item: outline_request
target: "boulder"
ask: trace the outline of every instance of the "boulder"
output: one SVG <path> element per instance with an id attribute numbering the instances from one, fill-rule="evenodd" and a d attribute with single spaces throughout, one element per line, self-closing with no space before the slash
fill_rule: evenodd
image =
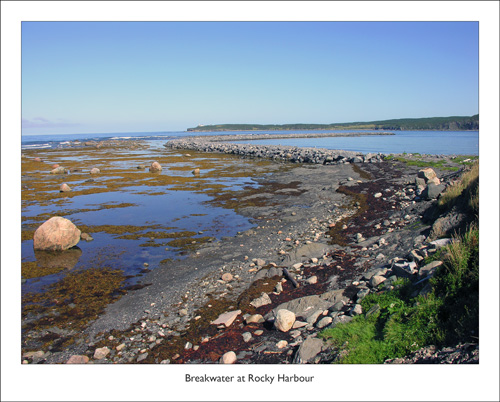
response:
<path id="1" fill-rule="evenodd" d="M 426 183 L 430 180 L 431 180 L 438 177 L 437 176 L 435 172 L 432 168 L 424 168 L 426 169 L 422 169 L 418 172 L 417 177 L 420 178 L 424 179 Z"/>
<path id="2" fill-rule="evenodd" d="M 241 310 L 237 310 L 235 311 L 227 312 L 220 315 L 215 321 L 214 321 L 210 323 L 214 325 L 218 325 L 222 324 L 228 327 L 232 324 L 238 315 L 241 314 Z"/>
<path id="3" fill-rule="evenodd" d="M 97 348 L 94 353 L 94 359 L 99 360 L 104 358 L 110 353 L 110 349 L 106 347 L 101 347 L 103 348 Z"/>
<path id="4" fill-rule="evenodd" d="M 434 182 L 429 182 L 426 187 L 422 192 L 422 197 L 425 199 L 430 200 L 437 199 L 440 194 L 445 190 L 445 185 L 441 184 L 436 185 Z"/>
<path id="5" fill-rule="evenodd" d="M 266 293 L 262 293 L 260 297 L 255 299 L 249 304 L 253 306 L 253 307 L 258 308 L 265 305 L 271 304 L 272 302 L 268 294 Z"/>
<path id="6" fill-rule="evenodd" d="M 71 189 L 67 183 L 62 183 L 60 187 L 60 192 L 70 192 L 71 190 Z"/>
<path id="7" fill-rule="evenodd" d="M 76 245 L 80 240 L 81 231 L 68 219 L 61 217 L 55 216 L 42 224 L 34 233 L 34 241 L 33 245 L 35 250 L 44 250 L 59 251 L 68 249 Z"/>
<path id="8" fill-rule="evenodd" d="M 60 167 L 59 165 L 59 167 L 52 169 L 50 173 L 53 174 L 65 174 L 65 170 L 64 167 Z"/>
<path id="9" fill-rule="evenodd" d="M 322 351 L 324 344 L 322 340 L 317 338 L 309 337 L 301 344 L 294 358 L 293 363 L 299 364 L 303 364 L 312 362 L 315 357 Z"/>
<path id="10" fill-rule="evenodd" d="M 420 268 L 419 272 L 419 276 L 422 278 L 428 276 L 432 276 L 438 267 L 444 263 L 441 261 L 434 261 Z"/>
<path id="11" fill-rule="evenodd" d="M 246 318 L 245 321 L 247 324 L 252 323 L 261 323 L 265 321 L 262 315 L 258 314 L 254 314 Z"/>
<path id="12" fill-rule="evenodd" d="M 288 332 L 292 327 L 294 323 L 296 318 L 294 313 L 290 311 L 285 309 L 282 309 L 277 312 L 276 318 L 274 324 L 276 328 L 280 331 L 284 332 Z"/>
<path id="13" fill-rule="evenodd" d="M 89 359 L 87 356 L 81 355 L 73 355 L 67 360 L 66 364 L 84 364 L 88 363 Z"/>
<path id="14" fill-rule="evenodd" d="M 193 175 L 198 176 L 200 175 L 200 170 L 199 168 L 195 168 L 192 172 Z"/>
<path id="15" fill-rule="evenodd" d="M 93 168 L 90 170 L 90 174 L 98 174 L 100 173 L 100 169 L 98 168 Z"/>
<path id="16" fill-rule="evenodd" d="M 159 163 L 155 161 L 154 163 L 153 161 L 149 169 L 150 172 L 158 172 L 162 171 L 162 167 Z"/>

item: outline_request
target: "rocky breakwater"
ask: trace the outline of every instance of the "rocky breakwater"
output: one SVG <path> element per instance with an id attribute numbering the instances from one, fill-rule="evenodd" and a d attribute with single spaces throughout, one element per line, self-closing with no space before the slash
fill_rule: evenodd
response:
<path id="1" fill-rule="evenodd" d="M 327 165 L 333 165 L 351 163 L 376 163 L 383 161 L 384 155 L 379 153 L 372 153 L 364 154 L 352 151 L 336 150 L 331 150 L 320 148 L 306 148 L 287 146 L 240 144 L 232 143 L 228 141 L 240 141 L 266 139 L 317 137 L 321 135 L 315 134 L 308 135 L 306 134 L 268 135 L 242 135 L 198 136 L 180 139 L 171 140 L 163 146 L 173 149 L 186 149 L 204 152 L 212 152 L 232 154 L 250 158 L 260 158 L 271 159 L 277 161 L 289 161 L 293 163 L 309 163 Z M 390 133 L 363 133 L 363 135 L 390 135 Z M 359 133 L 346 133 L 341 136 L 359 136 Z M 326 137 L 331 137 L 336 135 L 330 133 L 322 136 Z"/>

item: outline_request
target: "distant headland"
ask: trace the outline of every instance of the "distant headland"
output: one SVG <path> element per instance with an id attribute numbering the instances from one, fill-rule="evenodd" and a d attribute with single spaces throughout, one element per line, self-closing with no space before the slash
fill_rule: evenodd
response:
<path id="1" fill-rule="evenodd" d="M 325 124 L 285 124 L 281 125 L 271 124 L 267 125 L 255 124 L 230 124 L 208 125 L 199 125 L 193 128 L 188 128 L 187 131 L 197 132 L 212 131 L 254 131 L 287 130 L 351 130 L 356 129 L 379 130 L 434 130 L 445 131 L 468 130 L 479 130 L 479 114 L 471 116 L 458 116 L 442 117 L 420 118 L 409 118 L 364 122 L 339 123 Z"/>

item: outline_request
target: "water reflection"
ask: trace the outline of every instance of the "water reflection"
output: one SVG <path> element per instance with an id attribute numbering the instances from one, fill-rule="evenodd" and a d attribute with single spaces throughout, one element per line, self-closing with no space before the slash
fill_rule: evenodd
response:
<path id="1" fill-rule="evenodd" d="M 75 246 L 67 250 L 61 251 L 53 251 L 35 250 L 34 252 L 37 264 L 40 268 L 54 269 L 55 268 L 68 269 L 72 269 L 78 262 L 82 254 L 82 250 L 79 247 Z"/>

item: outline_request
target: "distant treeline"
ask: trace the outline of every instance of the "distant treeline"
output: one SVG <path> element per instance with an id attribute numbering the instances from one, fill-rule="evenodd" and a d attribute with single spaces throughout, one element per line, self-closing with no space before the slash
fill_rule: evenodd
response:
<path id="1" fill-rule="evenodd" d="M 380 130 L 463 130 L 479 130 L 479 114 L 471 116 L 459 116 L 443 117 L 421 118 L 412 118 L 385 120 L 379 121 L 324 124 L 294 124 L 272 125 L 244 124 L 200 125 L 196 127 L 187 129 L 187 131 L 260 131 L 283 130 L 326 130 L 343 129 L 348 130 L 357 129 Z"/>

